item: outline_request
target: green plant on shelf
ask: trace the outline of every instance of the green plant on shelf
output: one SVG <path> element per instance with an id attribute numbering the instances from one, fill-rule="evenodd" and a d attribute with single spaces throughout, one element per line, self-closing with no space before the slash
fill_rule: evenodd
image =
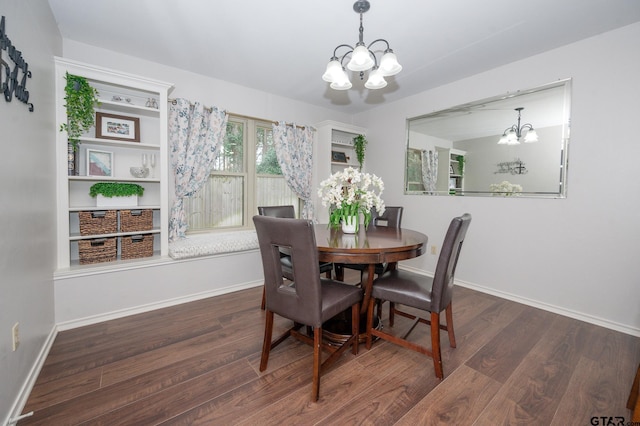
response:
<path id="1" fill-rule="evenodd" d="M 461 155 L 459 155 L 455 158 L 458 162 L 458 172 L 460 176 L 462 176 L 464 172 L 465 157 Z"/>
<path id="2" fill-rule="evenodd" d="M 95 125 L 95 106 L 100 106 L 98 95 L 98 91 L 90 85 L 86 78 L 67 73 L 65 77 L 66 81 L 65 90 L 65 104 L 67 116 L 67 122 L 60 125 L 60 131 L 66 131 L 68 135 L 68 140 L 72 145 L 75 151 L 77 150 L 80 136 Z"/>
<path id="3" fill-rule="evenodd" d="M 144 192 L 144 188 L 137 184 L 113 182 L 99 182 L 90 187 L 89 195 L 94 198 L 99 194 L 107 198 L 118 197 L 126 197 L 135 195 L 142 196 Z"/>
<path id="4" fill-rule="evenodd" d="M 364 163 L 367 140 L 364 135 L 360 134 L 353 138 L 354 147 L 359 165 L 359 169 L 362 169 Z"/>

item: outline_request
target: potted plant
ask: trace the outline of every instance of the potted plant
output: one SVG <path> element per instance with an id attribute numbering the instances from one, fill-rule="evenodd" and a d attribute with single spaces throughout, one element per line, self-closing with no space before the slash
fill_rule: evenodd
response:
<path id="1" fill-rule="evenodd" d="M 368 226 L 371 219 L 371 209 L 375 208 L 380 216 L 385 212 L 385 204 L 381 197 L 384 187 L 382 180 L 375 175 L 361 172 L 349 166 L 342 171 L 335 173 L 325 180 L 321 182 L 318 191 L 318 195 L 321 199 L 323 207 L 329 207 L 329 226 L 336 228 L 342 227 L 344 233 L 358 233 L 360 213 L 364 218 L 364 226 Z"/>
<path id="2" fill-rule="evenodd" d="M 77 151 L 80 136 L 95 125 L 95 112 L 94 107 L 99 104 L 98 91 L 89 84 L 86 78 L 70 74 L 67 72 L 65 77 L 66 81 L 65 90 L 65 95 L 67 118 L 67 122 L 60 125 L 60 131 L 66 131 L 68 135 L 68 141 L 72 146 L 74 151 Z"/>
<path id="3" fill-rule="evenodd" d="M 364 135 L 360 134 L 353 139 L 354 147 L 359 165 L 359 169 L 362 169 L 364 163 L 367 140 Z"/>
<path id="4" fill-rule="evenodd" d="M 142 196 L 144 192 L 144 188 L 138 184 L 113 182 L 99 182 L 90 187 L 89 195 L 97 199 L 96 205 L 99 207 L 108 206 L 138 206 L 138 196 Z"/>

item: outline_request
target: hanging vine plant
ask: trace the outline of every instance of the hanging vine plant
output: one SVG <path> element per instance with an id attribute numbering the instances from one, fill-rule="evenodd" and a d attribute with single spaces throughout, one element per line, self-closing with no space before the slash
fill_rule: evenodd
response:
<path id="1" fill-rule="evenodd" d="M 461 155 L 458 155 L 456 158 L 458 162 L 458 166 L 459 174 L 462 176 L 464 173 L 465 157 Z"/>
<path id="2" fill-rule="evenodd" d="M 361 170 L 363 166 L 364 162 L 367 142 L 367 140 L 364 135 L 360 134 L 353 139 L 355 152 L 357 157 L 357 160 L 359 164 L 359 169 Z"/>
<path id="3" fill-rule="evenodd" d="M 61 124 L 60 131 L 66 131 L 68 135 L 68 140 L 73 146 L 75 152 L 78 149 L 79 137 L 95 125 L 95 112 L 94 107 L 99 104 L 98 91 L 89 84 L 86 78 L 70 74 L 67 72 L 65 77 L 66 81 L 65 90 L 65 96 L 67 116 L 67 123 Z"/>

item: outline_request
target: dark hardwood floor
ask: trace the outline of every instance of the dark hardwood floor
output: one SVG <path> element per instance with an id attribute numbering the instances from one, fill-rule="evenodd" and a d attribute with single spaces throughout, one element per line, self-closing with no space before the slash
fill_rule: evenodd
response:
<path id="1" fill-rule="evenodd" d="M 311 403 L 312 348 L 291 338 L 271 352 L 267 372 L 258 371 L 265 313 L 259 309 L 262 288 L 251 289 L 75 329 L 59 333 L 23 412 L 35 412 L 18 424 L 73 425 L 77 424 L 132 425 L 171 424 L 181 425 L 346 424 L 410 425 L 437 424 L 474 425 L 518 424 L 549 425 L 591 425 L 591 417 L 631 417 L 625 405 L 640 358 L 640 342 L 638 338 L 457 286 L 454 295 L 454 321 L 458 348 L 451 349 L 445 332 L 442 337 L 445 380 L 436 380 L 431 359 L 381 340 L 368 352 L 362 343 L 358 357 L 348 352 L 322 376 L 319 403 Z M 429 345 L 428 327 L 422 326 L 411 335 L 416 340 Z M 399 332 L 410 323 L 398 316 L 394 330 Z M 276 330 L 283 330 L 289 323 L 276 317 Z"/>

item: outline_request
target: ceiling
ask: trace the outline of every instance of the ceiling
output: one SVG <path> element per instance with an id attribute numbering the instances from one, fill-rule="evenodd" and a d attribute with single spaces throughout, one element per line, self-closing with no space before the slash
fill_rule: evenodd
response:
<path id="1" fill-rule="evenodd" d="M 363 15 L 364 41 L 367 45 L 377 38 L 387 39 L 403 67 L 401 74 L 387 78 L 388 87 L 377 90 L 367 90 L 357 76 L 351 75 L 353 89 L 346 91 L 334 91 L 321 77 L 336 45 L 358 42 L 359 15 L 353 11 L 354 0 L 246 0 L 240 1 L 180 0 L 48 0 L 63 38 L 115 51 L 315 105 L 353 114 L 393 101 L 542 52 L 623 26 L 640 21 L 640 0 L 370 0 L 371 9 Z"/>

